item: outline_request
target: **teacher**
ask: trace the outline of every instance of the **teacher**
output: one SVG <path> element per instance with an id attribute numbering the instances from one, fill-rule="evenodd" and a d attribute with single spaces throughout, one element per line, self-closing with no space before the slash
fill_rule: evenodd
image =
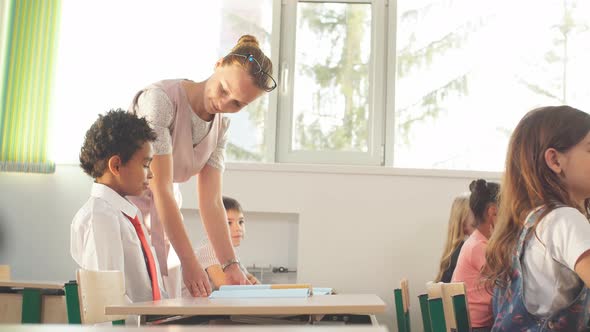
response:
<path id="1" fill-rule="evenodd" d="M 169 297 L 177 297 L 180 293 L 180 268 L 168 269 L 168 258 L 175 259 L 174 251 L 180 261 L 183 282 L 193 297 L 208 296 L 211 292 L 208 276 L 197 259 L 185 228 L 180 208 L 182 199 L 177 184 L 188 181 L 193 175 L 198 175 L 197 182 L 198 204 L 202 221 L 216 255 L 230 284 L 250 284 L 241 270 L 230 240 L 227 224 L 227 217 L 222 201 L 222 175 L 224 168 L 224 157 L 229 119 L 223 117 L 222 113 L 235 113 L 265 93 L 276 89 L 276 82 L 272 77 L 272 62 L 262 51 L 256 38 L 249 35 L 243 35 L 230 53 L 217 61 L 213 74 L 206 81 L 196 82 L 184 79 L 164 80 L 150 85 L 136 94 L 130 107 L 130 111 L 146 118 L 158 136 L 153 144 L 154 156 L 151 166 L 153 177 L 150 181 L 150 188 L 140 197 L 129 197 L 143 212 L 145 220 L 150 220 L 152 242 L 156 252 Z"/>

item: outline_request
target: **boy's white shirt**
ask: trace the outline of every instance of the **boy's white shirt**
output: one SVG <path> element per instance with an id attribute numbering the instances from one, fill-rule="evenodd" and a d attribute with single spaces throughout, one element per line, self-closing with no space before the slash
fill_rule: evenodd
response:
<path id="1" fill-rule="evenodd" d="M 529 239 L 525 244 L 522 261 L 524 301 L 527 311 L 539 316 L 547 316 L 567 306 L 578 294 L 584 284 L 575 272 L 574 267 L 579 257 L 590 248 L 590 224 L 587 218 L 576 209 L 569 207 L 560 207 L 550 212 L 537 224 L 536 235 L 532 233 Z"/>
<path id="2" fill-rule="evenodd" d="M 137 207 L 107 186 L 93 182 L 91 196 L 75 215 L 71 225 L 71 254 L 73 258 L 80 267 L 89 270 L 101 271 L 108 270 L 118 270 L 123 272 L 124 276 L 126 295 L 131 302 L 152 301 L 152 287 L 140 241 L 133 225 L 125 215 L 133 217 L 138 216 L 141 222 L 144 235 L 150 246 L 156 264 L 158 282 L 163 298 L 167 297 L 164 288 L 155 252 L 144 224 L 142 215 Z"/>

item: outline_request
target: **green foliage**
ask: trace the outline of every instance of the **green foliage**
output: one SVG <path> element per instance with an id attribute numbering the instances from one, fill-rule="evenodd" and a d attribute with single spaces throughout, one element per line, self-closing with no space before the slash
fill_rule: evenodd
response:
<path id="1" fill-rule="evenodd" d="M 314 63 L 299 63 L 300 74 L 313 78 L 319 88 L 312 95 L 313 106 L 309 113 L 301 113 L 296 117 L 294 125 L 294 138 L 301 150 L 312 150 L 363 151 L 367 150 L 368 116 L 368 66 L 361 58 L 362 40 L 366 32 L 367 13 L 363 5 L 332 5 L 315 4 L 311 6 L 303 6 L 300 13 L 299 29 L 309 29 L 321 40 L 329 43 L 332 51 L 329 56 Z M 344 110 L 331 115 L 328 110 L 342 103 Z M 340 10 L 345 6 L 347 10 Z"/>
<path id="2" fill-rule="evenodd" d="M 263 162 L 263 156 L 257 153 L 252 152 L 242 148 L 230 142 L 228 142 L 226 146 L 226 154 L 232 158 L 231 160 L 236 160 L 245 162 L 248 161 Z"/>
<path id="3" fill-rule="evenodd" d="M 438 58 L 449 56 L 450 52 L 463 48 L 475 36 L 477 32 L 488 24 L 491 17 L 479 17 L 467 20 L 438 39 L 431 41 L 424 46 L 417 45 L 416 33 L 411 33 L 405 45 L 398 45 L 396 71 L 398 82 L 420 70 L 427 70 L 432 67 Z M 396 124 L 396 140 L 409 146 L 412 128 L 415 124 L 425 121 L 432 121 L 439 117 L 442 113 L 451 111 L 444 107 L 446 99 L 466 96 L 468 92 L 470 71 L 467 67 L 465 70 L 449 80 L 426 92 L 408 106 L 398 107 L 395 114 Z M 418 24 L 422 18 L 429 14 L 436 14 L 438 2 L 433 2 L 423 7 L 402 12 L 399 20 L 398 29 L 412 29 L 414 25 Z"/>
<path id="4" fill-rule="evenodd" d="M 576 34 L 587 32 L 589 28 L 587 24 L 577 21 L 574 17 L 577 5 L 577 0 L 563 0 L 563 14 L 560 22 L 552 27 L 555 32 L 556 37 L 552 40 L 553 48 L 547 51 L 544 57 L 545 63 L 541 64 L 542 70 L 548 73 L 554 73 L 552 77 L 547 81 L 543 82 L 534 82 L 520 76 L 518 82 L 534 93 L 548 98 L 559 104 L 568 104 L 568 67 L 570 56 L 569 52 L 570 44 L 570 39 Z"/>
<path id="5" fill-rule="evenodd" d="M 243 13 L 235 12 L 235 7 L 230 3 L 223 12 L 222 21 L 225 27 L 224 31 L 230 31 L 235 33 L 230 36 L 225 36 L 228 44 L 220 52 L 223 56 L 234 45 L 242 34 L 250 34 L 257 37 L 261 45 L 267 40 L 270 40 L 270 33 L 265 30 L 251 17 L 247 18 Z M 227 160 L 250 161 L 264 161 L 266 154 L 264 150 L 266 146 L 266 136 L 263 131 L 262 143 L 258 145 L 258 148 L 252 151 L 245 149 L 229 141 L 226 147 Z M 248 119 L 254 128 L 265 128 L 265 121 L 268 110 L 268 105 L 269 97 L 266 95 L 257 99 L 240 112 L 246 112 L 248 115 Z M 257 135 L 257 132 L 253 132 L 252 135 Z"/>
<path id="6" fill-rule="evenodd" d="M 367 22 L 370 18 L 363 5 L 337 4 L 301 3 L 298 19 L 298 29 L 310 31 L 317 39 L 327 43 L 330 49 L 329 55 L 312 57 L 313 62 L 298 63 L 299 75 L 311 78 L 315 85 L 313 95 L 301 97 L 311 99 L 313 107 L 300 113 L 293 120 L 293 140 L 301 150 L 365 151 L 368 145 L 369 67 L 362 57 L 363 38 L 370 33 Z M 396 61 L 396 72 L 398 81 L 408 78 L 420 71 L 427 71 L 434 67 L 438 61 L 467 46 L 489 22 L 493 17 L 482 16 L 467 18 L 438 39 L 419 44 L 415 31 L 401 44 L 399 40 Z M 515 75 L 517 80 L 535 94 L 552 99 L 559 103 L 567 103 L 568 44 L 572 35 L 589 31 L 588 25 L 582 23 L 574 16 L 577 0 L 562 0 L 564 11 L 561 21 L 553 27 L 556 35 L 551 47 L 544 55 L 544 63 L 539 64 L 539 71 L 556 73 L 550 82 L 540 82 Z M 457 72 L 455 76 L 422 93 L 417 99 L 396 109 L 395 118 L 397 143 L 410 144 L 412 128 L 420 122 L 435 120 L 443 114 L 452 111 L 445 106 L 449 98 L 460 98 L 469 94 L 470 69 L 466 68 L 463 72 Z M 433 1 L 421 7 L 399 13 L 397 26 L 399 31 L 410 31 L 428 15 L 437 15 L 440 8 L 452 6 L 452 0 Z M 234 31 L 252 31 L 258 29 L 255 33 L 270 39 L 267 32 L 245 20 L 237 13 L 229 13 L 223 22 L 231 22 Z M 261 99 L 247 109 L 250 121 L 258 128 L 263 127 L 268 107 L 267 101 Z M 264 156 L 257 151 L 248 151 L 229 143 L 227 151 L 231 159 L 246 160 L 263 160 Z M 510 133 L 506 128 L 498 128 L 503 132 Z M 334 111 L 340 105 L 341 109 Z"/>
<path id="7" fill-rule="evenodd" d="M 414 49 L 416 40 L 415 36 L 413 33 L 407 46 L 397 52 L 397 74 L 400 78 L 408 76 L 415 69 L 420 69 L 429 67 L 437 56 L 443 55 L 449 51 L 460 48 L 467 42 L 472 34 L 486 24 L 486 19 L 480 18 L 477 22 L 469 21 L 437 40 L 431 42 L 422 48 Z"/>
<path id="8" fill-rule="evenodd" d="M 417 103 L 403 109 L 398 109 L 396 113 L 396 118 L 398 125 L 398 129 L 402 134 L 398 136 L 403 140 L 403 144 L 410 144 L 409 140 L 409 136 L 412 126 L 416 123 L 428 120 L 435 120 L 441 113 L 449 111 L 442 106 L 444 100 L 452 95 L 457 96 L 464 96 L 468 94 L 468 72 L 450 81 L 445 85 L 437 88 L 424 95 Z"/>

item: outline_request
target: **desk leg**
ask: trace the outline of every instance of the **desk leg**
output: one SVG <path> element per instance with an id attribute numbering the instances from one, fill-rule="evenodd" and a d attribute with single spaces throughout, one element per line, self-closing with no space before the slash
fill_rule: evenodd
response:
<path id="1" fill-rule="evenodd" d="M 379 324 L 375 315 L 369 315 L 371 321 L 371 325 L 375 326 L 379 326 Z"/>
<path id="2" fill-rule="evenodd" d="M 37 289 L 30 289 L 26 288 L 23 290 L 22 313 L 22 324 L 41 323 L 41 290 Z"/>
<path id="3" fill-rule="evenodd" d="M 64 285 L 64 289 L 66 298 L 67 314 L 69 324 L 81 324 L 81 315 L 79 302 L 78 287 L 77 283 L 74 279 L 74 281 L 70 281 Z"/>

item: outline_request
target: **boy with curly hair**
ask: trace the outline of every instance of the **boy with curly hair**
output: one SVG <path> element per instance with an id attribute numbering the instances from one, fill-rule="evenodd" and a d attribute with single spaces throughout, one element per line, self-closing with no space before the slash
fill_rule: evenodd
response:
<path id="1" fill-rule="evenodd" d="M 110 111 L 105 115 L 100 115 L 87 132 L 80 154 L 80 165 L 85 172 L 94 179 L 89 199 L 76 214 L 71 225 L 71 256 L 81 268 L 89 270 L 118 270 L 124 273 L 126 296 L 133 302 L 159 300 L 163 294 L 162 280 L 156 256 L 143 223 L 143 218 L 138 208 L 124 197 L 131 195 L 137 196 L 147 189 L 152 175 L 150 168 L 153 153 L 151 143 L 156 139 L 156 135 L 144 118 L 139 118 L 134 114 L 119 109 Z"/>

